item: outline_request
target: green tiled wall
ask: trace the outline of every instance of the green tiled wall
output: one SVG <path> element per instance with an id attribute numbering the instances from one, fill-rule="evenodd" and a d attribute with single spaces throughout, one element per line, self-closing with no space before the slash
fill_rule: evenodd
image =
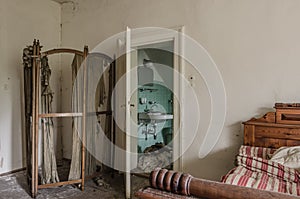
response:
<path id="1" fill-rule="evenodd" d="M 139 89 L 138 94 L 138 113 L 145 112 L 145 109 L 153 109 L 153 111 L 160 111 L 166 113 L 173 114 L 173 104 L 172 102 L 173 98 L 173 94 L 171 90 L 163 85 L 157 82 L 150 86 L 139 86 L 139 88 L 149 88 L 153 90 L 153 91 Z M 163 142 L 162 132 L 161 132 L 163 128 L 168 128 L 166 127 L 172 128 L 173 122 L 173 120 L 167 120 L 167 121 L 160 123 L 157 124 L 157 136 L 156 140 L 154 140 L 153 135 L 148 135 L 148 140 L 145 140 L 145 136 L 146 135 L 142 134 L 142 130 L 146 127 L 143 125 L 139 124 L 138 133 L 139 138 L 138 140 L 138 144 L 142 153 L 145 148 L 154 144 L 158 142 Z M 148 99 L 146 104 L 141 104 L 140 102 L 140 98 L 144 98 Z M 149 104 L 149 101 L 153 101 L 157 104 L 153 106 L 154 105 Z"/>

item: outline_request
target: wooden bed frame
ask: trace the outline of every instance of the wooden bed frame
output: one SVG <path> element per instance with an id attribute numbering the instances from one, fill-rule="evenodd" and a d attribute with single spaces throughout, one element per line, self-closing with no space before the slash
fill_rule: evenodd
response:
<path id="1" fill-rule="evenodd" d="M 138 198 L 145 199 L 150 199 L 154 198 L 158 199 L 169 198 L 194 198 L 227 199 L 231 198 L 240 199 L 276 198 L 281 199 L 300 198 L 296 196 L 280 193 L 226 184 L 219 182 L 211 181 L 192 177 L 191 175 L 173 171 L 169 171 L 164 169 L 153 170 L 150 176 L 150 185 L 152 186 L 140 190 L 135 194 Z M 291 146 L 300 145 L 300 123 L 299 119 L 300 113 L 300 106 L 295 107 L 290 104 L 275 104 L 276 112 L 270 112 L 258 119 L 253 118 L 250 120 L 244 123 L 244 145 L 264 147 L 274 148 L 278 148 L 282 146 Z M 284 114 L 286 114 L 290 117 L 287 120 Z"/>

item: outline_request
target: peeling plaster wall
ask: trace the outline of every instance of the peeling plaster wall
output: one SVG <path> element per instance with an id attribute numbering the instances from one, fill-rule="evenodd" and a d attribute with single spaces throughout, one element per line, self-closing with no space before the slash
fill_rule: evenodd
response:
<path id="1" fill-rule="evenodd" d="M 25 46 L 31 44 L 34 38 L 40 39 L 44 49 L 56 48 L 60 46 L 60 14 L 61 8 L 59 4 L 55 2 L 47 0 L 0 0 L 0 67 L 1 71 L 0 76 L 0 137 L 0 174 L 24 167 L 25 167 L 25 138 L 22 132 L 23 126 L 23 80 L 22 51 Z M 57 75 L 53 75 L 53 78 L 57 78 Z"/>
<path id="2" fill-rule="evenodd" d="M 198 130 L 196 138 L 183 157 L 183 170 L 197 176 L 217 180 L 232 167 L 235 154 L 242 141 L 242 122 L 254 116 L 258 116 L 272 109 L 275 102 L 300 102 L 299 78 L 300 72 L 300 28 L 299 24 L 300 12 L 300 2 L 293 0 L 247 0 L 243 1 L 235 0 L 163 0 L 159 1 L 137 0 L 120 1 L 116 0 L 75 0 L 71 3 L 62 4 L 62 46 L 80 48 L 86 43 L 92 49 L 100 42 L 114 34 L 124 31 L 127 25 L 132 28 L 148 26 L 171 27 L 179 25 L 184 25 L 187 34 L 203 45 L 208 51 L 218 66 L 225 83 L 227 98 L 227 113 L 226 122 L 220 138 L 210 155 L 202 159 L 198 158 L 199 147 L 200 141 L 203 137 L 206 127 L 202 127 Z M 199 100 L 207 90 L 200 77 L 197 76 L 195 86 Z M 201 120 L 207 120 L 210 115 L 206 105 L 210 102 L 206 98 L 200 102 L 201 110 Z M 192 68 L 187 67 L 186 76 L 193 74 Z M 186 140 L 190 137 L 190 132 L 183 132 Z M 70 148 L 71 144 L 64 146 Z"/>

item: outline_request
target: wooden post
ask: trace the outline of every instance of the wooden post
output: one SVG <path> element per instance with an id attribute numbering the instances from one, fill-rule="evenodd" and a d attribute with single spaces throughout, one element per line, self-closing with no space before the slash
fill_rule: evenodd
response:
<path id="1" fill-rule="evenodd" d="M 190 195 L 202 198 L 215 199 L 220 199 L 218 198 L 227 199 L 265 199 L 270 199 L 268 198 L 277 199 L 295 199 L 299 197 L 286 194 L 268 191 L 261 190 L 252 188 L 244 187 L 217 182 L 196 178 L 192 177 L 191 175 L 158 168 L 151 172 L 150 179 L 150 185 L 154 188 L 174 193 L 188 196 Z M 143 190 L 137 194 L 141 198 L 152 198 L 150 194 L 146 192 L 143 195 Z"/>
<path id="2" fill-rule="evenodd" d="M 34 146 L 35 140 L 35 130 L 34 126 L 35 118 L 35 91 L 36 93 L 35 87 L 36 77 L 35 64 L 35 60 L 33 57 L 32 61 L 32 100 L 32 112 L 31 125 L 32 123 L 31 130 L 31 155 L 31 193 L 32 197 L 35 197 L 35 187 L 34 189 L 35 181 L 35 169 L 34 165 L 35 161 L 35 144 Z M 33 56 L 36 54 L 35 42 L 37 42 L 34 39 L 33 46 Z"/>
<path id="3" fill-rule="evenodd" d="M 88 48 L 86 45 L 84 48 L 84 52 L 83 77 L 83 105 L 82 130 L 82 154 L 81 159 L 82 157 L 81 164 L 81 179 L 82 177 L 81 184 L 81 190 L 84 191 L 85 175 L 85 152 L 86 146 L 85 148 L 86 138 L 86 99 L 87 91 L 86 93 L 87 87 L 87 62 Z"/>
<path id="4" fill-rule="evenodd" d="M 36 171 L 38 170 L 36 167 L 37 158 L 36 153 L 37 153 L 36 138 L 37 131 L 36 124 L 37 117 L 36 113 L 37 105 L 36 100 L 37 102 L 36 96 L 37 98 L 37 86 L 38 82 L 37 77 L 37 64 L 36 60 L 37 52 L 37 44 L 36 40 L 34 40 L 33 45 L 33 56 L 32 61 L 33 83 L 33 87 L 32 92 L 33 90 L 32 99 L 32 135 L 31 139 L 32 143 L 31 142 L 32 148 L 32 155 L 31 153 L 32 161 L 32 165 L 31 178 L 32 176 L 31 183 L 31 193 L 32 197 L 36 197 L 37 191 L 37 175 Z"/>
<path id="5" fill-rule="evenodd" d="M 36 105 L 35 112 L 35 148 L 36 146 L 35 153 L 35 195 L 37 194 L 38 186 L 38 153 L 39 135 L 39 119 L 40 119 L 38 115 L 39 115 L 39 110 L 40 92 L 39 93 L 40 86 L 39 88 L 40 82 L 40 47 L 39 40 L 37 40 L 36 49 L 36 54 L 34 59 L 36 64 L 35 63 L 36 69 L 36 90 L 35 95 L 36 93 L 35 101 Z"/>
<path id="6" fill-rule="evenodd" d="M 253 146 L 253 145 L 255 142 L 255 127 L 254 125 L 244 124 L 244 144 L 247 145 Z"/>
<path id="7" fill-rule="evenodd" d="M 115 92 L 113 92 L 111 93 L 113 100 L 113 104 L 112 117 L 111 117 L 113 125 L 112 134 L 112 141 L 113 145 L 112 156 L 112 164 L 111 164 L 113 169 L 112 176 L 113 178 L 114 176 L 115 169 L 114 171 L 115 166 L 114 161 L 115 163 L 115 156 L 116 138 L 116 124 L 115 120 L 116 114 L 116 105 Z M 112 77 L 113 81 L 112 82 L 112 86 L 115 87 L 116 83 L 116 57 L 114 56 L 113 62 L 111 64 L 112 73 Z"/>

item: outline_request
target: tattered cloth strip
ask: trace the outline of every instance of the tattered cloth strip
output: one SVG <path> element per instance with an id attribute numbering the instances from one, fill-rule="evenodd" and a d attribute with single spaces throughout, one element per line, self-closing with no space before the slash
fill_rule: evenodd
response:
<path id="1" fill-rule="evenodd" d="M 82 143 L 81 125 L 82 119 L 78 117 L 73 119 L 72 124 L 73 137 L 72 156 L 71 165 L 69 175 L 69 180 L 81 179 L 81 149 Z M 73 87 L 72 102 L 72 112 L 82 112 L 83 104 L 83 94 L 82 96 L 83 90 L 82 86 L 83 84 L 83 73 L 79 72 L 82 64 L 84 60 L 83 56 L 75 55 L 72 64 L 72 83 Z M 94 149 L 94 144 L 95 138 L 93 132 L 87 131 L 87 141 L 86 145 L 89 150 L 86 150 L 85 171 L 85 175 L 90 175 L 96 171 L 96 161 L 89 151 L 90 149 Z M 88 119 L 86 125 L 89 126 L 91 125 Z M 96 130 L 96 125 L 94 125 L 94 126 Z"/>
<path id="2" fill-rule="evenodd" d="M 57 170 L 56 160 L 54 148 L 53 125 L 52 118 L 44 118 L 41 120 L 42 124 L 42 136 L 43 140 L 42 144 L 43 146 L 42 179 L 42 184 L 46 184 L 59 182 Z M 42 113 L 52 113 L 52 105 L 53 93 L 51 90 L 49 81 L 51 75 L 51 71 L 48 64 L 48 58 L 44 56 L 41 60 L 41 105 L 41 109 Z"/>
<path id="3" fill-rule="evenodd" d="M 107 86 L 110 85 L 106 82 L 109 80 L 108 75 L 108 70 L 105 70 L 107 65 L 108 65 L 106 57 L 99 53 L 90 53 L 87 58 L 87 64 L 88 68 L 87 73 L 88 77 L 87 104 L 87 111 L 90 113 L 95 113 L 95 111 L 107 111 L 108 99 L 106 95 Z M 87 144 L 89 151 L 97 157 L 97 159 L 102 162 L 99 164 L 106 163 L 107 166 L 111 157 L 112 157 L 110 149 L 110 142 L 104 140 L 110 138 L 108 133 L 111 129 L 107 130 L 107 123 L 111 121 L 109 116 L 105 114 L 98 114 L 100 115 L 92 114 L 87 115 Z M 107 168 L 102 165 L 101 166 L 102 170 Z"/>
<path id="4" fill-rule="evenodd" d="M 108 73 L 105 73 L 104 68 L 108 65 L 106 56 L 90 53 L 87 58 L 87 82 L 86 109 L 87 113 L 86 126 L 86 144 L 85 175 L 92 175 L 96 170 L 96 158 L 92 155 L 96 155 L 99 160 L 104 158 L 108 159 L 112 156 L 109 152 L 109 147 L 105 145 L 103 135 L 101 138 L 100 128 L 105 124 L 109 117 L 103 115 L 97 118 L 96 111 L 102 111 L 103 108 L 106 108 L 107 100 L 106 94 L 107 84 L 106 84 Z M 73 85 L 72 104 L 72 108 L 73 112 L 82 112 L 83 104 L 83 78 L 82 63 L 84 62 L 84 58 L 79 55 L 75 55 L 72 64 L 72 81 Z M 81 176 L 81 137 L 81 118 L 74 118 L 72 127 L 73 131 L 73 142 L 71 166 L 69 176 L 69 180 L 79 179 Z M 97 150 L 98 154 L 95 154 Z M 94 109 L 101 108 L 98 110 Z M 100 153 L 101 158 L 99 156 Z"/>
<path id="5" fill-rule="evenodd" d="M 32 148 L 31 150 L 32 144 L 32 132 L 31 130 L 32 126 L 32 122 L 31 118 L 32 114 L 32 102 L 33 84 L 32 86 L 33 78 L 33 73 L 32 66 L 33 58 L 32 60 L 33 50 L 33 46 L 29 46 L 23 49 L 23 56 L 24 76 L 24 87 L 25 107 L 25 133 L 26 139 L 27 169 L 27 174 L 30 178 L 32 175 L 32 163 L 31 165 L 32 159 Z"/>
<path id="6" fill-rule="evenodd" d="M 79 130 L 77 129 L 82 126 L 81 125 L 81 119 L 79 118 L 74 118 L 72 122 L 73 139 L 72 152 L 72 157 L 69 175 L 69 180 L 71 180 L 80 179 L 81 175 L 81 135 Z M 75 55 L 75 56 L 72 63 L 72 83 L 73 87 L 72 102 L 72 111 L 75 112 L 81 112 L 82 110 L 82 106 L 80 105 L 82 101 L 81 97 L 81 93 L 82 89 L 81 88 L 79 79 L 75 81 L 77 74 L 81 64 L 83 61 L 83 56 Z M 82 76 L 81 76 L 77 78 L 82 78 Z"/>

